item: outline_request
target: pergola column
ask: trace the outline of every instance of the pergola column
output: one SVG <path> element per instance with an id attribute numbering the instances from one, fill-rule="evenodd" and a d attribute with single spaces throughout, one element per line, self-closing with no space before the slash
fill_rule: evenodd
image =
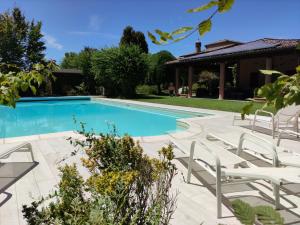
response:
<path id="1" fill-rule="evenodd" d="M 191 66 L 189 66 L 188 71 L 188 97 L 191 98 L 192 96 L 192 82 L 194 70 L 195 69 Z"/>
<path id="2" fill-rule="evenodd" d="M 176 67 L 175 72 L 175 91 L 176 97 L 178 95 L 179 83 L 179 77 L 180 71 L 179 67 Z"/>
<path id="3" fill-rule="evenodd" d="M 271 70 L 272 68 L 272 59 L 273 58 L 269 57 L 267 58 L 266 59 L 266 70 Z M 265 75 L 265 84 L 270 83 L 271 83 L 272 79 L 272 76 L 270 75 Z"/>
<path id="4" fill-rule="evenodd" d="M 220 64 L 220 72 L 219 87 L 219 100 L 223 100 L 224 98 L 224 94 L 225 78 L 225 63 L 223 62 L 221 63 Z"/>

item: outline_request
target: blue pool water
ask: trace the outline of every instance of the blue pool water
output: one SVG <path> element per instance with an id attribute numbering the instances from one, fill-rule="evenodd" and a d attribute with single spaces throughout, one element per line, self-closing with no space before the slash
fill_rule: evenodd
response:
<path id="1" fill-rule="evenodd" d="M 75 130 L 79 130 L 80 125 L 74 123 L 74 116 L 78 122 L 84 122 L 86 130 L 93 130 L 97 133 L 103 132 L 104 133 L 110 132 L 112 128 L 112 124 L 116 126 L 117 130 L 120 135 L 127 133 L 133 136 L 145 136 L 160 135 L 184 129 L 176 124 L 176 119 L 200 116 L 205 114 L 193 114 L 181 111 L 173 111 L 162 109 L 120 104 L 86 100 L 76 100 L 70 101 L 66 100 L 58 101 L 53 100 L 51 101 L 40 101 L 18 102 L 16 109 L 0 106 L 0 138 L 11 137 L 24 136 Z"/>

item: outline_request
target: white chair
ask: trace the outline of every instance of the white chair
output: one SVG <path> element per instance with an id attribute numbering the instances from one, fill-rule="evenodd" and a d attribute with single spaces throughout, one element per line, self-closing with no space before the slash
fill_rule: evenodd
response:
<path id="1" fill-rule="evenodd" d="M 300 170 L 297 168 L 286 168 L 264 167 L 257 167 L 241 158 L 237 155 L 230 152 L 225 149 L 204 140 L 198 142 L 194 141 L 190 144 L 190 152 L 188 165 L 187 182 L 190 183 L 193 163 L 194 159 L 202 165 L 203 161 L 205 164 L 203 168 L 216 178 L 216 187 L 217 209 L 217 217 L 222 218 L 222 183 L 249 182 L 255 180 L 266 180 L 271 182 L 273 186 L 273 192 L 275 200 L 275 206 L 278 210 L 280 206 L 280 201 L 279 188 L 282 183 L 286 181 L 293 183 L 300 183 Z M 175 141 L 175 145 L 183 150 L 188 151 L 188 147 Z M 250 167 L 244 168 L 238 166 L 245 162 Z"/>
<path id="2" fill-rule="evenodd" d="M 237 150 L 238 155 L 241 151 L 245 151 L 251 154 L 262 156 L 261 159 L 273 164 L 274 156 L 274 151 L 276 154 L 277 159 L 278 157 L 278 162 L 277 166 L 285 166 L 300 167 L 300 154 L 286 149 L 282 147 L 276 147 L 274 143 L 258 136 L 253 134 L 242 131 L 238 129 L 228 128 L 226 132 L 214 131 L 210 131 L 207 135 L 207 140 L 212 138 L 220 141 L 228 145 Z M 244 143 L 243 143 L 246 135 L 248 140 Z M 241 146 L 241 142 L 243 145 L 243 149 Z"/>
<path id="3" fill-rule="evenodd" d="M 272 134 L 272 137 L 275 138 L 275 132 L 279 130 L 280 129 L 291 129 L 295 131 L 296 132 L 298 132 L 298 118 L 300 114 L 300 105 L 296 105 L 294 104 L 283 108 L 278 111 L 275 115 L 271 112 L 260 109 L 255 111 L 254 117 L 252 121 L 252 131 L 254 131 L 256 126 L 258 122 L 261 123 L 267 124 L 271 130 Z M 265 118 L 264 116 L 263 120 L 258 114 L 261 113 L 266 114 L 270 116 L 269 118 Z"/>
<path id="4" fill-rule="evenodd" d="M 31 156 L 33 162 L 35 161 L 33 153 L 31 144 L 27 142 L 24 142 L 24 143 L 11 147 L 12 146 L 5 147 L 7 146 L 0 146 L 0 159 L 5 159 L 9 157 L 12 153 L 19 152 L 29 152 Z"/>

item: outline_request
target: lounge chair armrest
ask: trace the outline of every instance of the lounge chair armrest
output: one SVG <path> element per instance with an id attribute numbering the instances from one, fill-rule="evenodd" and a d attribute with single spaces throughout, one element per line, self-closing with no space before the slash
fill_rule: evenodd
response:
<path id="1" fill-rule="evenodd" d="M 295 135 L 293 136 L 299 137 L 300 135 L 300 133 L 298 132 L 297 132 L 290 130 L 280 129 L 279 131 L 277 143 L 277 146 L 279 146 L 282 138 L 282 134 Z"/>
<path id="2" fill-rule="evenodd" d="M 245 142 L 245 141 L 254 143 L 257 146 L 259 146 L 265 149 L 268 149 L 272 155 L 273 157 L 273 165 L 274 167 L 278 167 L 279 165 L 279 161 L 276 146 L 271 142 L 270 142 L 267 140 L 256 135 L 245 132 L 243 133 L 242 133 L 240 137 L 237 151 L 237 155 L 240 155 L 243 150 L 243 146 Z"/>
<path id="3" fill-rule="evenodd" d="M 219 158 L 215 152 L 204 143 L 202 141 L 198 143 L 203 147 L 203 149 L 207 151 L 207 152 L 211 154 L 214 159 L 215 163 L 216 172 L 216 176 L 220 179 L 221 179 L 221 163 Z M 190 183 L 192 168 L 192 164 L 194 157 L 194 152 L 196 144 L 196 141 L 194 141 L 191 143 L 190 152 L 189 161 L 188 165 L 188 169 L 187 182 Z"/>
<path id="4" fill-rule="evenodd" d="M 259 109 L 255 111 L 255 117 L 258 113 L 262 113 L 270 115 L 273 119 L 274 118 L 274 114 L 271 112 L 265 110 Z"/>

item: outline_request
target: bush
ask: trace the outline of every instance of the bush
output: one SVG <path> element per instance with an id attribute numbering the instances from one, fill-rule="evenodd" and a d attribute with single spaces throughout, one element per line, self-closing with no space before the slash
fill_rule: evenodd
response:
<path id="1" fill-rule="evenodd" d="M 198 83 L 194 83 L 192 86 L 192 91 L 195 92 L 200 88 L 200 85 Z"/>
<path id="2" fill-rule="evenodd" d="M 95 75 L 95 78 L 99 85 L 104 86 L 106 91 L 106 95 L 113 97 L 119 96 L 124 97 L 131 97 L 135 95 L 135 90 L 136 86 L 144 81 L 145 75 L 147 71 L 146 55 L 142 53 L 139 47 L 132 45 L 134 46 L 121 46 L 118 48 L 111 48 L 103 49 L 94 53 L 92 60 L 92 70 Z"/>
<path id="3" fill-rule="evenodd" d="M 42 224 L 64 224 L 66 225 L 77 224 L 122 225 L 140 225 L 147 224 L 151 225 L 168 224 L 175 209 L 175 205 L 176 195 L 170 195 L 172 180 L 176 173 L 176 168 L 171 162 L 174 156 L 171 146 L 162 148 L 159 152 L 159 158 L 151 158 L 144 154 L 142 147 L 129 136 L 120 137 L 114 132 L 111 134 L 101 134 L 99 139 L 92 134 L 86 134 L 86 141 L 75 143 L 84 146 L 86 157 L 82 159 L 83 164 L 89 171 L 91 175 L 86 181 L 82 178 L 74 165 L 64 167 L 60 169 L 61 173 L 61 180 L 59 184 L 58 189 L 54 194 L 43 200 L 38 202 L 34 202 L 29 206 L 23 206 L 23 213 L 28 223 L 33 225 Z"/>
<path id="4" fill-rule="evenodd" d="M 87 85 L 86 85 L 83 81 L 80 85 L 76 86 L 67 92 L 67 95 L 70 96 L 76 96 L 87 95 L 89 94 Z"/>
<path id="5" fill-rule="evenodd" d="M 136 92 L 137 94 L 146 95 L 156 95 L 158 94 L 158 90 L 156 85 L 138 85 L 136 88 Z"/>

